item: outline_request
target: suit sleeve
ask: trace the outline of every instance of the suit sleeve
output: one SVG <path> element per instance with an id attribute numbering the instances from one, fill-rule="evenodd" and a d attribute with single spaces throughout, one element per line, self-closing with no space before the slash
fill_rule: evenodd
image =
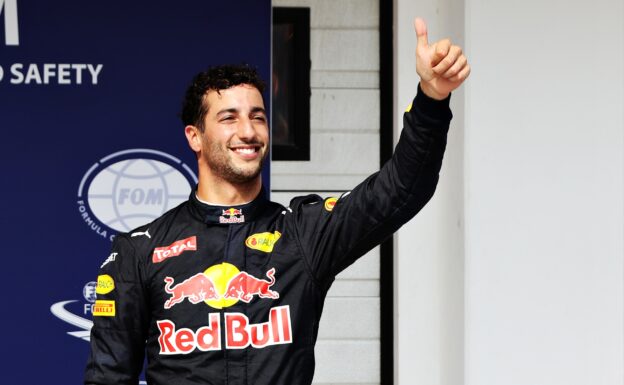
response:
<path id="1" fill-rule="evenodd" d="M 433 195 L 438 181 L 450 122 L 452 116 L 449 106 L 450 97 L 442 101 L 430 99 L 419 88 L 419 92 L 403 118 L 404 127 L 392 158 L 376 173 L 369 177 L 351 191 L 342 195 L 331 209 L 331 201 L 323 201 L 317 196 L 295 198 L 291 203 L 292 214 L 303 254 L 314 277 L 318 282 L 329 284 L 337 274 L 371 249 L 382 242 L 418 213 Z"/>
<path id="2" fill-rule="evenodd" d="M 143 275 L 144 269 L 130 241 L 123 235 L 118 235 L 113 242 L 112 253 L 102 266 L 98 275 L 97 298 L 94 308 L 93 325 L 90 338 L 91 350 L 85 373 L 85 385 L 124 384 L 137 384 L 143 364 L 149 314 L 147 308 Z"/>

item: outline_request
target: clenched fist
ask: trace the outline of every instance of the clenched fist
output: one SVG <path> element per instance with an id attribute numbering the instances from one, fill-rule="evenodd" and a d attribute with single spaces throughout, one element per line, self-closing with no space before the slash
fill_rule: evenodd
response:
<path id="1" fill-rule="evenodd" d="M 423 19 L 415 18 L 414 24 L 417 37 L 416 58 L 416 70 L 421 79 L 420 85 L 425 94 L 434 99 L 443 100 L 454 90 L 459 87 L 468 76 L 470 72 L 470 67 L 464 54 L 459 46 L 453 45 L 449 39 L 440 40 L 432 44 L 428 43 L 427 27 Z"/>

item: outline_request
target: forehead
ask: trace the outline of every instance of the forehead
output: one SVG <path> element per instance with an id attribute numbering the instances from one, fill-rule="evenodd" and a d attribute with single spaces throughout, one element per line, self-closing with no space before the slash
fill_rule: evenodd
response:
<path id="1" fill-rule="evenodd" d="M 258 89 L 250 85 L 242 84 L 223 90 L 209 90 L 204 96 L 204 102 L 209 113 L 216 113 L 222 109 L 235 109 L 242 110 L 260 107 L 264 108 L 263 98 Z"/>

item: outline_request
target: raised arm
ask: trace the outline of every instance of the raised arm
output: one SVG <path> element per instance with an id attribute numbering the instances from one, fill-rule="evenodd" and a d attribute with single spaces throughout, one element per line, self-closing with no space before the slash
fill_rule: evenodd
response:
<path id="1" fill-rule="evenodd" d="M 421 78 L 418 94 L 404 115 L 403 123 L 404 127 L 392 158 L 376 173 L 369 177 L 350 192 L 344 194 L 334 205 L 321 203 L 318 196 L 300 197 L 291 202 L 292 214 L 304 254 L 315 278 L 324 285 L 330 284 L 335 275 L 368 251 L 380 243 L 413 217 L 428 202 L 435 190 L 446 144 L 446 136 L 452 115 L 449 106 L 450 92 L 457 88 L 469 74 L 470 70 L 462 50 L 447 39 L 429 45 L 426 26 L 422 18 L 414 21 L 417 37 L 416 58 L 417 72 Z"/>

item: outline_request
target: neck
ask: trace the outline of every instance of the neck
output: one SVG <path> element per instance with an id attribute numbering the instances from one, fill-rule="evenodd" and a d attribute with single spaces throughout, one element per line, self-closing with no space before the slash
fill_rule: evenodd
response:
<path id="1" fill-rule="evenodd" d="M 256 198 L 260 192 L 262 184 L 260 176 L 251 181 L 239 184 L 235 184 L 219 179 L 207 177 L 202 178 L 202 174 L 200 173 L 199 181 L 197 191 L 197 196 L 200 200 L 226 206 L 230 205 L 232 206 L 247 203 Z"/>

